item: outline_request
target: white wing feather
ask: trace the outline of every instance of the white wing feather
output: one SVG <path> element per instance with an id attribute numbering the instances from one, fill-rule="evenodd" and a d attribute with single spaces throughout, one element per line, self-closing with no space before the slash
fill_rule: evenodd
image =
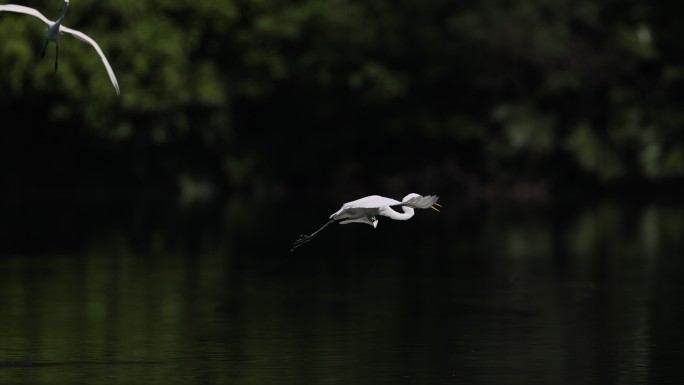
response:
<path id="1" fill-rule="evenodd" d="M 112 83 L 115 89 L 117 94 L 120 94 L 120 91 L 117 79 L 112 68 L 109 63 L 103 52 L 97 43 L 91 38 L 85 34 L 79 31 L 69 28 L 62 26 L 60 30 L 65 33 L 70 34 L 82 41 L 87 43 L 94 47 L 101 59 L 106 69 Z"/>
<path id="2" fill-rule="evenodd" d="M 0 11 L 7 11 L 26 14 L 34 16 L 40 19 L 47 24 L 50 25 L 54 22 L 45 17 L 44 15 L 35 9 L 19 5 L 11 4 L 7 4 L 5 5 L 0 5 Z"/>
<path id="3" fill-rule="evenodd" d="M 376 195 L 365 197 L 357 200 L 345 203 L 342 207 L 342 209 L 355 207 L 358 208 L 377 208 L 385 206 L 392 206 L 401 204 L 403 202 L 389 198 Z"/>

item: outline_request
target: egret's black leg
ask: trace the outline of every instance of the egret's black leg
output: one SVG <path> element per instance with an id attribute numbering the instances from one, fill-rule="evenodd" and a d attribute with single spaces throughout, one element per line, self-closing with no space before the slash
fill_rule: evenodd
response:
<path id="1" fill-rule="evenodd" d="M 325 224 L 317 230 L 311 234 L 309 235 L 302 235 L 295 241 L 293 243 L 292 247 L 290 251 L 292 251 L 298 247 L 308 242 L 309 241 L 317 234 L 336 220 L 332 219 Z"/>
<path id="2" fill-rule="evenodd" d="M 56 43 L 56 48 L 55 65 L 55 73 L 57 72 L 58 66 L 58 43 Z"/>
<path id="3" fill-rule="evenodd" d="M 50 41 L 46 39 L 41 55 L 41 58 L 43 58 L 45 54 L 47 46 L 49 42 Z"/>

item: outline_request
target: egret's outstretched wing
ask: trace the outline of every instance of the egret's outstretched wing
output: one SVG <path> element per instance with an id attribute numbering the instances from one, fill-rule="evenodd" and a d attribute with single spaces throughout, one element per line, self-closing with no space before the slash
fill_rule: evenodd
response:
<path id="1" fill-rule="evenodd" d="M 376 195 L 365 197 L 357 200 L 345 203 L 343 205 L 339 210 L 331 214 L 329 218 L 342 219 L 342 218 L 357 217 L 362 216 L 361 214 L 367 213 L 369 217 L 376 214 L 377 210 L 373 211 L 373 209 L 377 209 L 384 206 L 389 206 L 391 205 L 400 204 L 401 202 L 388 198 Z M 369 218 L 366 223 L 371 224 L 373 223 Z"/>
<path id="2" fill-rule="evenodd" d="M 36 10 L 32 8 L 20 5 L 10 4 L 0 5 L 0 11 L 6 11 L 26 14 L 34 16 L 40 19 L 50 26 L 53 22 L 46 18 L 43 14 Z"/>
<path id="3" fill-rule="evenodd" d="M 372 195 L 354 201 L 348 202 L 343 205 L 341 209 L 354 208 L 377 208 L 385 206 L 391 206 L 401 204 L 402 202 L 389 198 L 376 195 Z"/>
<path id="4" fill-rule="evenodd" d="M 91 38 L 85 34 L 79 31 L 69 28 L 62 26 L 60 30 L 65 33 L 70 34 L 94 47 L 97 52 L 101 58 L 104 65 L 106 69 L 112 83 L 118 96 L 120 93 L 119 85 L 113 70 L 103 52 L 97 43 Z"/>

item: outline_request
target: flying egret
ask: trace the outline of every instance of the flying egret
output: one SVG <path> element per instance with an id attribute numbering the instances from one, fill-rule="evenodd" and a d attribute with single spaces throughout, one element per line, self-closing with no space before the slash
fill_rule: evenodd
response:
<path id="1" fill-rule="evenodd" d="M 431 208 L 437 211 L 441 205 L 437 204 L 438 196 L 434 195 L 422 196 L 416 193 L 412 193 L 407 195 L 400 201 L 389 198 L 376 195 L 369 196 L 343 204 L 339 210 L 330 215 L 330 220 L 317 230 L 309 235 L 301 235 L 293 244 L 291 251 L 311 240 L 317 234 L 333 222 L 337 221 L 341 224 L 354 223 L 364 223 L 376 227 L 378 222 L 376 215 L 382 215 L 397 220 L 407 220 L 414 216 L 414 208 L 418 208 L 422 209 Z M 402 206 L 403 214 L 392 209 L 392 206 Z"/>
<path id="2" fill-rule="evenodd" d="M 115 74 L 100 47 L 92 38 L 81 32 L 61 25 L 69 5 L 69 0 L 64 0 L 64 2 L 60 17 L 54 22 L 48 19 L 38 11 L 32 8 L 20 5 L 10 4 L 0 5 L 0 11 L 6 11 L 26 14 L 34 16 L 40 19 L 48 25 L 45 43 L 40 57 L 44 57 L 47 46 L 50 41 L 55 42 L 56 46 L 55 69 L 57 73 L 58 63 L 58 43 L 61 33 L 65 33 L 70 34 L 79 39 L 93 46 L 101 58 L 104 65 L 108 73 L 110 79 L 116 91 L 117 95 L 121 92 Z"/>

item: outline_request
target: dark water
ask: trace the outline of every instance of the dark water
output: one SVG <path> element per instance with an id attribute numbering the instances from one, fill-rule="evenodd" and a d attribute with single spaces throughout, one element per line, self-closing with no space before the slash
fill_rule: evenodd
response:
<path id="1" fill-rule="evenodd" d="M 298 203 L 263 204 L 236 199 L 212 205 L 179 206 L 148 201 L 89 204 L 55 201 L 5 205 L 0 232 L 0 384 L 619 384 L 680 383 L 684 378 L 684 240 L 684 206 L 650 203 L 595 203 L 577 207 L 505 204 L 466 208 L 444 202 L 443 213 L 421 211 L 410 222 L 381 221 L 377 229 L 362 225 L 333 226 L 293 254 L 288 245 L 299 233 L 313 231 L 336 207 L 321 206 L 302 212 Z"/>

